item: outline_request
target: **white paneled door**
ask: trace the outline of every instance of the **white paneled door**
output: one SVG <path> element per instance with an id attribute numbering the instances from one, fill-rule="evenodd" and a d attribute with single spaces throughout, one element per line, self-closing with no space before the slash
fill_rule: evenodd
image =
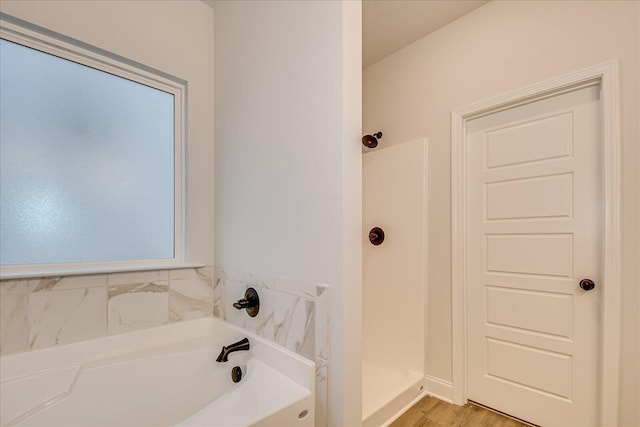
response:
<path id="1" fill-rule="evenodd" d="M 596 424 L 599 326 L 598 313 L 602 267 L 602 194 L 600 85 L 594 84 L 468 121 L 466 130 L 467 197 L 467 345 L 468 399 L 542 426 L 592 426 Z M 596 288 L 587 291 L 579 285 L 584 278 L 593 281 Z"/>

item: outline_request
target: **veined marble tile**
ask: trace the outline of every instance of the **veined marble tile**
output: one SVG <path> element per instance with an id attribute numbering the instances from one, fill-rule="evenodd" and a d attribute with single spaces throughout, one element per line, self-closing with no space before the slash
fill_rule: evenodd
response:
<path id="1" fill-rule="evenodd" d="M 165 281 L 122 285 L 108 287 L 108 334 L 113 334 L 131 331 L 166 324 L 168 320 L 169 304 L 169 282 Z"/>
<path id="2" fill-rule="evenodd" d="M 287 294 L 279 294 L 276 302 L 276 306 L 274 314 L 275 331 L 274 342 L 280 345 L 284 346 L 291 327 L 291 320 L 295 306 L 302 300 L 295 296 Z"/>
<path id="3" fill-rule="evenodd" d="M 241 271 L 233 269 L 225 268 L 218 268 L 218 273 L 223 280 L 229 280 L 235 282 L 245 282 L 245 273 Z"/>
<path id="4" fill-rule="evenodd" d="M 211 317 L 213 314 L 213 286 L 211 276 L 200 276 L 194 271 L 195 277 L 182 279 L 171 279 L 169 286 L 169 317 L 170 321 L 188 320 L 205 317 Z"/>
<path id="5" fill-rule="evenodd" d="M 107 274 L 100 274 L 98 275 L 84 275 L 74 276 L 52 277 L 30 280 L 29 285 L 30 292 L 59 291 L 63 290 L 80 289 L 99 287 L 105 287 L 107 284 Z"/>
<path id="6" fill-rule="evenodd" d="M 330 286 L 329 285 L 321 284 L 317 284 L 316 287 L 316 297 L 321 297 L 324 293 L 324 292 L 329 290 L 330 288 Z"/>
<path id="7" fill-rule="evenodd" d="M 297 305 L 292 318 L 293 323 L 285 342 L 285 347 L 292 349 L 302 356 L 314 361 L 315 351 L 315 302 L 301 299 L 301 303 Z"/>
<path id="8" fill-rule="evenodd" d="M 29 294 L 29 348 L 34 349 L 75 342 L 100 337 L 106 335 L 106 324 L 107 292 L 105 287 L 63 290 L 52 292 L 34 292 Z"/>
<path id="9" fill-rule="evenodd" d="M 315 356 L 323 358 L 327 360 L 329 359 L 329 348 L 328 344 L 329 334 L 329 319 L 330 297 L 331 293 L 327 286 L 315 300 Z"/>
<path id="10" fill-rule="evenodd" d="M 197 278 L 196 268 L 182 268 L 180 269 L 174 269 L 168 270 L 169 280 L 184 279 L 188 279 Z"/>
<path id="11" fill-rule="evenodd" d="M 224 304 L 223 298 L 224 292 L 224 286 L 222 278 L 217 274 L 214 276 L 213 289 L 213 316 L 220 319 L 226 319 L 226 310 Z"/>
<path id="12" fill-rule="evenodd" d="M 315 391 L 316 395 L 315 408 L 315 427 L 327 427 L 328 393 L 328 369 L 329 365 L 327 361 L 321 358 L 316 358 L 315 361 L 316 366 L 315 377 Z"/>
<path id="13" fill-rule="evenodd" d="M 0 355 L 28 350 L 29 331 L 28 318 L 28 292 L 18 293 L 16 292 L 0 294 Z M 24 286 L 24 284 L 20 284 L 17 286 Z"/>
<path id="14" fill-rule="evenodd" d="M 169 275 L 169 280 L 182 279 L 191 279 L 198 278 L 212 280 L 213 278 L 213 267 L 202 267 L 198 268 L 189 268 L 173 269 L 168 271 Z"/>
<path id="15" fill-rule="evenodd" d="M 250 286 L 254 285 L 281 292 L 305 298 L 315 298 L 317 295 L 317 288 L 315 283 L 299 280 L 254 273 L 247 273 L 245 281 Z"/>
<path id="16" fill-rule="evenodd" d="M 147 283 L 165 281 L 169 280 L 169 272 L 166 270 L 151 270 L 149 271 L 143 271 L 119 273 L 112 273 L 108 274 L 108 285 L 111 286 L 115 285 Z"/>
<path id="17" fill-rule="evenodd" d="M 288 294 L 280 293 L 277 298 L 274 318 L 275 326 L 275 342 L 311 360 L 314 360 L 315 344 L 315 317 L 314 302 Z"/>
<path id="18" fill-rule="evenodd" d="M 19 279 L 17 280 L 0 280 L 0 295 L 11 294 L 27 294 L 29 291 L 29 279 Z"/>
<path id="19" fill-rule="evenodd" d="M 260 308 L 256 317 L 249 317 L 244 310 L 242 310 L 244 322 L 243 327 L 251 332 L 255 333 L 260 336 L 273 342 L 275 338 L 275 322 L 274 318 L 275 314 L 276 301 L 278 296 L 276 292 L 271 290 L 255 286 L 254 288 L 258 294 L 260 301 Z"/>
<path id="20" fill-rule="evenodd" d="M 244 298 L 244 294 L 247 287 L 242 283 L 229 280 L 223 279 L 221 291 L 222 291 L 220 300 L 224 316 L 223 320 L 225 320 L 232 324 L 240 327 L 244 327 L 244 317 L 247 316 L 245 311 L 237 310 L 233 308 L 233 304 L 240 299 Z"/>

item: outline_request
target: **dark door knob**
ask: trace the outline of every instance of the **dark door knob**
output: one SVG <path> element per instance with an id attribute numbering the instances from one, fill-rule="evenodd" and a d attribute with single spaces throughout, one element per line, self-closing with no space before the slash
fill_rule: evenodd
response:
<path id="1" fill-rule="evenodd" d="M 595 288 L 595 284 L 592 280 L 588 279 L 584 279 L 579 282 L 580 289 L 581 288 L 586 291 L 589 291 Z"/>

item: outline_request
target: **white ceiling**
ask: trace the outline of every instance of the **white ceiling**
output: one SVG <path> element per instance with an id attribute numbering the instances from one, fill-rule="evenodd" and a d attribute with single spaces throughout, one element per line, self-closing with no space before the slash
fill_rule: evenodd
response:
<path id="1" fill-rule="evenodd" d="M 402 48 L 457 19 L 488 2 L 490 0 L 362 0 L 363 52 L 363 69 Z M 208 5 L 215 8 L 215 0 L 201 0 Z"/>
<path id="2" fill-rule="evenodd" d="M 364 0 L 362 8 L 363 20 L 363 68 L 367 67 L 389 55 L 481 6 L 489 0 Z"/>

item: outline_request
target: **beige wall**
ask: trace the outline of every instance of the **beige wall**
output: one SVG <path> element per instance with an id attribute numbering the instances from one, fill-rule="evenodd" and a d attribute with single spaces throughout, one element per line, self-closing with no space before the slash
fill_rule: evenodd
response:
<path id="1" fill-rule="evenodd" d="M 384 145 L 396 144 L 427 136 L 430 142 L 429 162 L 427 328 L 426 373 L 446 381 L 452 379 L 450 187 L 450 114 L 454 109 L 550 78 L 613 59 L 621 60 L 622 88 L 622 229 L 623 240 L 622 339 L 620 425 L 640 425 L 640 413 L 637 405 L 640 385 L 639 358 L 640 321 L 638 316 L 640 272 L 637 267 L 640 257 L 639 201 L 640 183 L 638 171 L 639 110 L 640 2 L 634 1 L 493 1 L 366 69 L 363 78 L 363 132 L 384 131 Z"/>

